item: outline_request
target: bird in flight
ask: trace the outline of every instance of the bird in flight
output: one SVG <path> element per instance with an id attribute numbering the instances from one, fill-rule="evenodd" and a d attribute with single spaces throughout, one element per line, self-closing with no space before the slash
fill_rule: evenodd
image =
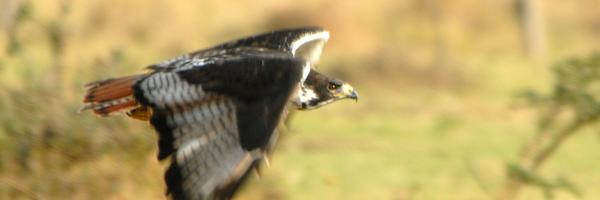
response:
<path id="1" fill-rule="evenodd" d="M 90 110 L 101 116 L 123 113 L 135 119 L 149 121 L 159 135 L 158 148 L 158 159 L 171 162 L 165 174 L 168 196 L 174 199 L 230 199 L 251 172 L 257 169 L 262 160 L 268 161 L 267 154 L 271 152 L 279 134 L 277 127 L 282 124 L 289 110 L 310 110 L 343 99 L 359 99 L 356 91 L 347 83 L 317 72 L 314 68 L 330 33 L 319 27 L 303 27 L 299 28 L 279 30 L 239 39 L 180 56 L 149 66 L 150 72 L 92 82 L 86 85 L 83 110 Z"/>

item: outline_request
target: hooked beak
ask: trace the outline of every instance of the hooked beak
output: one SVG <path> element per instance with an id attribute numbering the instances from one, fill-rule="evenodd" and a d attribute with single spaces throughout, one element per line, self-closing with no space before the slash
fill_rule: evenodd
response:
<path id="1" fill-rule="evenodd" d="M 346 97 L 353 99 L 357 102 L 358 100 L 358 95 L 356 91 L 354 90 Z"/>
<path id="2" fill-rule="evenodd" d="M 353 87 L 346 83 L 347 84 L 343 84 L 341 88 L 342 89 L 343 97 L 341 98 L 345 98 L 354 99 L 357 103 L 358 99 L 358 94 L 356 90 Z"/>

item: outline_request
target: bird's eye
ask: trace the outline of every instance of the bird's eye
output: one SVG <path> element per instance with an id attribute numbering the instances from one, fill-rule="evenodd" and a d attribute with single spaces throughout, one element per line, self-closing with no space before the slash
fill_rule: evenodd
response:
<path id="1" fill-rule="evenodd" d="M 328 88 L 330 90 L 334 90 L 338 88 L 340 86 L 334 83 L 329 83 Z"/>

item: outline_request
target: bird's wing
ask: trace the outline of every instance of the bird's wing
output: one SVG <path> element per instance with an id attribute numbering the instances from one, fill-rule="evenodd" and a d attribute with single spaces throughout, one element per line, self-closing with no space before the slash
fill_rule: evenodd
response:
<path id="1" fill-rule="evenodd" d="M 243 47 L 262 48 L 272 50 L 285 52 L 294 56 L 300 57 L 310 62 L 312 68 L 317 63 L 321 54 L 325 44 L 329 38 L 329 32 L 319 27 L 301 27 L 303 28 L 288 29 L 280 30 L 261 34 L 227 42 L 205 49 L 196 51 L 188 54 L 184 54 L 169 60 L 149 66 L 154 69 L 172 66 L 173 63 L 192 58 L 199 59 L 203 59 L 225 55 L 231 50 Z"/>
<path id="2" fill-rule="evenodd" d="M 274 31 L 232 41 L 214 47 L 211 49 L 225 49 L 234 47 L 247 46 L 266 48 L 291 53 L 292 55 L 301 57 L 309 61 L 313 64 L 317 62 L 322 52 L 323 47 L 329 38 L 329 32 L 319 27 L 301 27 L 303 28 L 286 29 Z M 197 54 L 202 54 L 206 51 L 198 51 Z"/>
<path id="3" fill-rule="evenodd" d="M 215 60 L 181 59 L 171 64 L 178 66 L 167 70 L 156 71 L 151 75 L 137 82 L 134 88 L 135 97 L 143 104 L 153 108 L 151 123 L 159 134 L 159 148 L 158 159 L 163 160 L 170 157 L 170 166 L 165 174 L 169 194 L 175 199 L 226 199 L 230 197 L 244 178 L 257 164 L 262 157 L 263 149 L 269 145 L 275 128 L 279 124 L 286 105 L 291 95 L 298 87 L 306 61 L 278 51 L 274 52 L 254 49 L 247 49 L 234 55 Z"/>

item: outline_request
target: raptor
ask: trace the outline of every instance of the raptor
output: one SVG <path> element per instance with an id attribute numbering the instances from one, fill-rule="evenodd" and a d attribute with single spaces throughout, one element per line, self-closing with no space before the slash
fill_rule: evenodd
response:
<path id="1" fill-rule="evenodd" d="M 359 99 L 356 91 L 348 84 L 338 79 L 321 74 L 314 69 L 329 35 L 327 31 L 317 27 L 305 27 L 269 32 L 228 42 L 205 49 L 186 54 L 148 66 L 151 72 L 97 81 L 86 85 L 83 110 L 90 110 L 101 116 L 123 113 L 135 119 L 148 120 L 159 135 L 157 158 L 171 163 L 165 173 L 168 195 L 174 199 L 230 199 L 252 170 L 253 172 L 272 150 L 279 133 L 278 128 L 290 110 L 310 110 L 343 99 Z"/>

